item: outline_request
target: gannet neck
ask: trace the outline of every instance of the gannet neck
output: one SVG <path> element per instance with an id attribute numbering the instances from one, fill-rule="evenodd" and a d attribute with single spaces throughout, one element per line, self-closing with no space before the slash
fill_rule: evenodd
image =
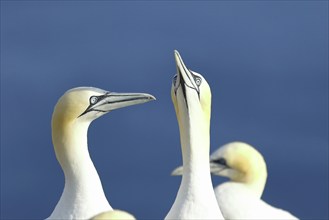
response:
<path id="1" fill-rule="evenodd" d="M 183 171 L 185 175 L 182 176 L 191 178 L 191 181 L 199 181 L 202 174 L 202 178 L 210 179 L 210 174 L 209 162 L 210 138 L 209 134 L 210 132 L 209 123 L 202 117 L 203 113 L 202 113 L 200 108 L 196 107 L 195 108 L 191 107 L 188 111 L 187 117 L 181 121 L 180 126 L 180 135 L 182 152 L 183 160 Z M 190 106 L 194 106 L 191 103 Z"/>
<path id="2" fill-rule="evenodd" d="M 63 170 L 65 178 L 65 184 L 63 193 L 53 212 L 49 218 L 53 218 L 55 219 L 62 218 L 79 219 L 88 217 L 89 218 L 101 212 L 112 210 L 105 196 L 99 176 L 89 155 L 87 141 L 87 132 L 90 123 L 77 120 L 64 123 L 57 123 L 61 120 L 54 115 L 53 119 L 52 128 L 53 142 L 56 156 Z"/>
<path id="3" fill-rule="evenodd" d="M 259 162 L 256 166 L 256 164 L 251 165 L 250 167 L 251 169 L 247 172 L 246 172 L 244 180 L 245 185 L 249 187 L 255 194 L 256 195 L 260 198 L 263 193 L 266 184 L 267 176 L 267 171 L 265 162 L 263 163 Z"/>
<path id="4" fill-rule="evenodd" d="M 289 212 L 276 207 L 272 206 L 256 196 L 246 185 L 247 184 L 230 181 L 221 184 L 214 189 L 218 200 L 218 204 L 222 212 L 226 219 L 238 219 L 263 220 L 267 219 L 269 220 L 278 219 L 282 219 L 286 220 L 291 219 L 299 219 L 293 215 Z"/>
<path id="5" fill-rule="evenodd" d="M 181 144 L 183 159 L 183 175 L 179 190 L 175 201 L 170 211 L 166 217 L 166 219 L 187 219 L 191 218 L 196 219 L 223 219 L 222 215 L 218 207 L 211 180 L 209 164 L 209 123 L 199 120 L 201 115 L 196 112 L 190 112 L 190 116 L 188 120 L 184 120 L 179 124 L 180 130 Z M 194 116 L 199 115 L 198 118 Z"/>
<path id="6" fill-rule="evenodd" d="M 232 166 L 239 172 L 243 174 L 236 179 L 232 178 L 233 181 L 244 183 L 246 187 L 250 188 L 259 199 L 263 193 L 265 186 L 267 178 L 267 167 L 264 159 L 262 155 L 256 149 L 249 145 L 245 143 L 241 142 L 234 142 L 230 144 L 236 146 L 231 148 L 234 149 L 236 156 L 234 156 L 232 160 L 233 164 Z"/>
<path id="7" fill-rule="evenodd" d="M 229 182 L 235 182 L 243 184 L 246 187 L 253 192 L 256 197 L 260 198 L 263 193 L 266 184 L 267 176 L 267 169 L 266 164 L 263 158 L 260 154 L 251 154 L 247 152 L 243 151 L 241 156 L 235 161 L 233 160 L 232 168 L 236 170 L 231 172 L 232 175 L 228 177 L 232 180 Z"/>

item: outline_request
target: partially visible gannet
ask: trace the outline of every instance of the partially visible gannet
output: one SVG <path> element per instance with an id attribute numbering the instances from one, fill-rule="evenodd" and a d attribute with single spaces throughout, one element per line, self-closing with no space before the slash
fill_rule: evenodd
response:
<path id="1" fill-rule="evenodd" d="M 92 220 L 136 220 L 136 218 L 134 216 L 127 212 L 120 210 L 114 210 L 110 211 L 104 212 L 95 216 L 90 219 Z"/>
<path id="2" fill-rule="evenodd" d="M 268 204 L 264 201 L 261 198 L 266 182 L 267 176 L 267 167 L 262 155 L 254 148 L 246 143 L 238 142 L 232 142 L 220 148 L 211 155 L 210 165 L 212 174 L 228 177 L 231 181 L 221 184 L 215 188 L 215 191 L 219 205 L 224 216 L 228 219 L 297 219 L 295 216 L 284 210 L 276 208 Z"/>
<path id="3" fill-rule="evenodd" d="M 60 199 L 49 218 L 50 219 L 88 219 L 102 212 L 108 211 L 112 209 L 105 196 L 100 179 L 88 152 L 87 137 L 88 127 L 93 120 L 115 109 L 137 104 L 143 103 L 156 99 L 149 94 L 135 93 L 120 93 L 108 92 L 100 89 L 89 87 L 79 87 L 67 91 L 59 100 L 55 107 L 52 118 L 52 139 L 56 156 L 63 170 L 65 178 L 65 187 Z"/>
<path id="4" fill-rule="evenodd" d="M 221 147 L 212 154 L 210 158 L 210 166 L 212 174 L 228 177 L 231 181 L 226 182 L 219 185 L 214 189 L 219 206 L 226 220 L 227 219 L 297 219 L 295 216 L 284 210 L 273 207 L 261 199 L 267 179 L 267 169 L 265 161 L 262 155 L 253 147 L 243 142 L 232 142 Z M 178 175 L 182 172 L 180 167 L 173 172 L 173 175 Z"/>
<path id="5" fill-rule="evenodd" d="M 175 57 L 177 68 L 177 75 L 174 76 L 171 92 L 172 99 L 175 109 L 180 131 L 180 137 L 183 161 L 183 175 L 180 187 L 176 197 L 175 201 L 165 219 L 224 219 L 217 204 L 211 180 L 210 170 L 209 166 L 210 134 L 211 94 L 210 87 L 204 78 L 199 74 L 187 69 L 182 59 L 177 51 L 175 51 Z"/>

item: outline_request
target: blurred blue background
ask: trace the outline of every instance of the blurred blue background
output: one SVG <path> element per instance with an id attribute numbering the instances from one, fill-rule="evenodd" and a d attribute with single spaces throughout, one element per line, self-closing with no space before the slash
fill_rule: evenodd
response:
<path id="1" fill-rule="evenodd" d="M 171 80 L 176 71 L 173 50 L 177 48 L 190 69 L 203 74 L 211 86 L 212 94 L 211 151 L 228 142 L 238 140 L 250 143 L 263 153 L 268 165 L 269 176 L 263 198 L 272 205 L 286 209 L 302 219 L 328 219 L 328 1 L 184 1 L 180 2 L 118 1 L 1 1 L 1 219 L 45 218 L 49 216 L 61 195 L 64 184 L 63 174 L 53 151 L 50 122 L 53 108 L 58 98 L 68 89 L 79 86 L 92 86 L 116 92 L 147 92 L 157 96 L 157 101 L 114 111 L 93 122 L 89 130 L 89 147 L 92 158 L 99 173 L 108 199 L 112 207 L 126 210 L 143 219 L 162 219 L 169 210 L 175 198 L 181 178 L 169 176 L 172 169 L 181 164 L 181 157 L 178 126 L 170 96 Z M 226 180 L 214 176 L 213 181 L 215 185 Z"/>

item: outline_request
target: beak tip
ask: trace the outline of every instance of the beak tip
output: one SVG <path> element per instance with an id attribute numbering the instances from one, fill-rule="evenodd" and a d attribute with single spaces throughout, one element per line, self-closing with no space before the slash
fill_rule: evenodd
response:
<path id="1" fill-rule="evenodd" d="M 178 51 L 176 50 L 174 50 L 174 54 L 176 62 L 179 63 L 180 61 L 180 55 Z"/>
<path id="2" fill-rule="evenodd" d="M 151 95 L 147 98 L 151 101 L 156 100 L 156 98 L 152 95 Z"/>

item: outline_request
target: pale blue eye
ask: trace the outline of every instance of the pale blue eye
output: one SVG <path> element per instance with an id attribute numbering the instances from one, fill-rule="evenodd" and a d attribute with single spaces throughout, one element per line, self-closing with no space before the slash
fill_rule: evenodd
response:
<path id="1" fill-rule="evenodd" d="M 90 99 L 90 104 L 94 104 L 98 101 L 98 97 L 94 96 L 93 95 Z"/>
<path id="2" fill-rule="evenodd" d="M 195 83 L 198 85 L 196 86 L 200 86 L 202 81 L 202 79 L 201 78 L 196 76 L 195 79 Z"/>

